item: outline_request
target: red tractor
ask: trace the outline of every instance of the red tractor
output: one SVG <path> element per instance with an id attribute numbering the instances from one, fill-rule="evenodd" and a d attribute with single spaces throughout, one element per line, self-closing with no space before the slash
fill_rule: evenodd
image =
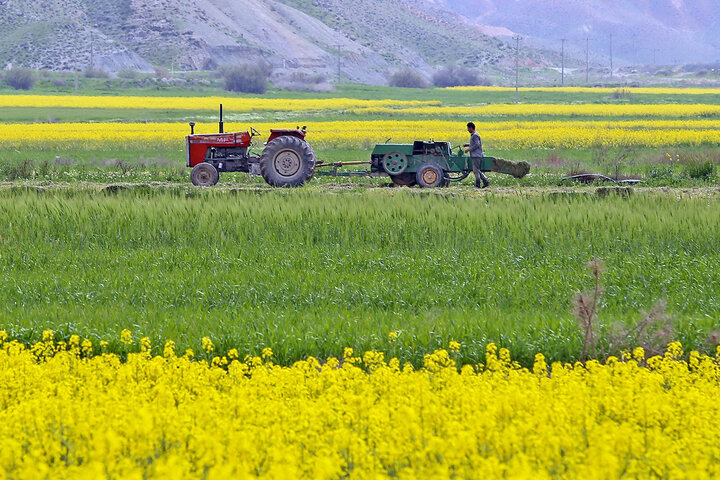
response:
<path id="1" fill-rule="evenodd" d="M 211 186 L 217 184 L 220 172 L 243 172 L 263 176 L 267 183 L 273 186 L 288 187 L 300 186 L 312 178 L 315 172 L 316 158 L 314 151 L 306 140 L 306 128 L 288 129 L 273 129 L 260 156 L 250 154 L 252 138 L 261 134 L 252 127 L 249 132 L 224 133 L 223 113 L 221 104 L 220 111 L 219 134 L 194 134 L 195 122 L 190 122 L 191 134 L 186 136 L 187 144 L 187 166 L 192 167 L 191 178 L 193 184 L 197 186 Z"/>

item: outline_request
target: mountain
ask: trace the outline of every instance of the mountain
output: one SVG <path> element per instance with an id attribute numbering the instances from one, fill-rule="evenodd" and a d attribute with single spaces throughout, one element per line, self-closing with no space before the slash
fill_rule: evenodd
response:
<path id="1" fill-rule="evenodd" d="M 506 42 L 483 33 L 482 29 L 459 14 L 448 11 L 426 0 L 213 0 L 0 0 L 0 67 L 12 64 L 40 69 L 69 70 L 90 66 L 112 72 L 128 69 L 150 71 L 157 66 L 187 70 L 213 69 L 221 65 L 263 61 L 273 66 L 276 74 L 321 73 L 332 79 L 337 76 L 338 64 L 342 80 L 383 85 L 393 70 L 407 66 L 429 75 L 436 65 L 461 64 L 497 72 L 506 70 L 512 64 L 513 50 Z M 527 53 L 537 65 L 554 61 L 553 54 L 534 51 Z"/>
<path id="2" fill-rule="evenodd" d="M 610 36 L 613 35 L 613 56 L 626 64 L 652 64 L 711 63 L 720 60 L 720 6 L 716 0 L 432 0 L 437 7 L 452 11 L 465 17 L 488 33 L 506 35 L 520 34 L 531 45 L 559 50 L 561 39 L 566 38 L 569 49 L 579 58 L 584 58 L 586 39 L 589 39 L 591 54 L 596 61 L 606 62 L 610 54 Z"/>

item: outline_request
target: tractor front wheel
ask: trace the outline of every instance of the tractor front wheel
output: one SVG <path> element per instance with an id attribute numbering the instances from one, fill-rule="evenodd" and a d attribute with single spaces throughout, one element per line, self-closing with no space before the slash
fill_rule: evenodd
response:
<path id="1" fill-rule="evenodd" d="M 301 186 L 313 177 L 315 169 L 316 159 L 314 152 L 308 143 L 299 138 L 291 136 L 281 136 L 268 143 L 261 155 L 259 160 L 261 173 L 266 182 L 272 186 L 281 187 L 294 187 Z"/>
<path id="2" fill-rule="evenodd" d="M 213 186 L 217 184 L 219 180 L 219 173 L 213 165 L 209 163 L 204 162 L 196 165 L 193 168 L 191 172 L 191 180 L 193 185 L 206 187 L 209 186 Z"/>

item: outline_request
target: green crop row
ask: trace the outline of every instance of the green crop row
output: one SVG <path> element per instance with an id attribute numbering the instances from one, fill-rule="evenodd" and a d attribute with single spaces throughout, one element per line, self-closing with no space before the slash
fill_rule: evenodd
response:
<path id="1" fill-rule="evenodd" d="M 599 318 L 601 331 L 609 331 L 613 325 L 634 323 L 662 297 L 676 323 L 676 337 L 689 348 L 708 349 L 704 341 L 720 320 L 720 211 L 715 200 L 648 194 L 604 197 L 560 194 L 469 197 L 392 189 L 367 191 L 267 190 L 248 191 L 139 189 L 108 194 L 73 188 L 35 192 L 0 190 L 0 327 L 27 341 L 40 339 L 42 330 L 54 329 L 59 337 L 73 333 L 111 341 L 111 348 L 120 349 L 119 332 L 128 327 L 136 338 L 147 335 L 159 349 L 165 339 L 174 339 L 180 348 L 199 348 L 200 337 L 209 336 L 222 352 L 235 346 L 247 354 L 271 345 L 279 362 L 288 363 L 303 357 L 341 355 L 343 347 L 380 350 L 419 363 L 424 353 L 455 340 L 463 344 L 459 357 L 465 362 L 481 362 L 488 341 L 507 347 L 525 364 L 540 350 L 553 360 L 575 360 L 579 356 L 583 340 L 570 308 L 574 294 L 589 285 L 585 262 L 600 257 L 606 266 Z M 389 332 L 400 332 L 396 342 L 390 342 Z"/>

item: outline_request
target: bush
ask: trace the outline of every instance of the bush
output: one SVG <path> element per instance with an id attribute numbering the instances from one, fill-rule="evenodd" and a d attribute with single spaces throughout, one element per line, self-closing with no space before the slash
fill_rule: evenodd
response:
<path id="1" fill-rule="evenodd" d="M 84 70 L 83 74 L 85 78 L 109 78 L 109 74 L 103 70 L 92 67 L 88 67 Z"/>
<path id="2" fill-rule="evenodd" d="M 715 165 L 709 160 L 698 160 L 687 163 L 684 167 L 684 170 L 687 176 L 693 179 L 704 180 L 708 180 L 715 176 Z"/>
<path id="3" fill-rule="evenodd" d="M 470 86 L 481 85 L 490 85 L 490 82 L 486 79 L 480 79 L 476 71 L 465 68 L 452 66 L 450 67 L 446 67 L 434 73 L 432 79 L 434 85 L 438 87 Z"/>
<path id="4" fill-rule="evenodd" d="M 17 90 L 29 90 L 33 88 L 35 81 L 34 75 L 31 70 L 23 68 L 13 68 L 6 73 L 5 80 L 9 85 Z"/>
<path id="5" fill-rule="evenodd" d="M 389 85 L 393 87 L 412 88 L 427 88 L 428 84 L 424 78 L 418 73 L 410 69 L 406 68 L 393 74 L 389 80 Z"/>
<path id="6" fill-rule="evenodd" d="M 136 70 L 130 69 L 125 69 L 117 72 L 117 76 L 120 78 L 127 79 L 135 79 L 138 77 L 138 73 Z"/>
<path id="7" fill-rule="evenodd" d="M 618 88 L 613 92 L 612 97 L 614 99 L 631 99 L 632 97 L 632 93 L 630 89 L 624 88 Z"/>
<path id="8" fill-rule="evenodd" d="M 294 73 L 275 82 L 275 86 L 282 89 L 293 91 L 299 91 L 320 92 L 331 91 L 332 88 L 328 82 L 326 76 L 322 74 L 311 74 L 299 72 L 294 72 Z"/>
<path id="9" fill-rule="evenodd" d="M 155 67 L 154 72 L 155 78 L 160 79 L 165 78 L 169 78 L 170 76 L 170 71 L 163 67 Z"/>
<path id="10" fill-rule="evenodd" d="M 221 69 L 221 74 L 223 78 L 225 89 L 229 91 L 247 93 L 264 94 L 267 89 L 267 75 L 262 67 L 254 64 L 246 64 L 238 67 L 226 67 Z"/>

